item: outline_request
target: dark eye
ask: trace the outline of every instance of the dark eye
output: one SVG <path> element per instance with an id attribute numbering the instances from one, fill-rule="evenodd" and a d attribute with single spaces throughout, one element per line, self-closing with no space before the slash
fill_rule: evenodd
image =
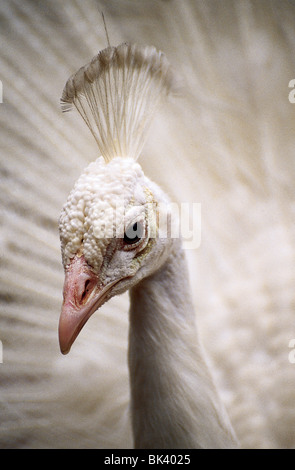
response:
<path id="1" fill-rule="evenodd" d="M 124 234 L 124 243 L 128 245 L 132 245 L 135 244 L 141 240 L 144 234 L 144 230 L 143 225 L 141 222 L 136 222 L 134 223 L 129 225 L 126 230 Z"/>

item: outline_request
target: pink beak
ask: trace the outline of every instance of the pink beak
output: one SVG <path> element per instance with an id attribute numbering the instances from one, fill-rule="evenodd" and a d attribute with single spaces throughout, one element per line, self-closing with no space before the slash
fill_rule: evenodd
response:
<path id="1" fill-rule="evenodd" d="M 98 276 L 91 270 L 84 257 L 76 255 L 71 261 L 66 271 L 65 277 L 63 294 L 64 298 L 62 309 L 59 322 L 59 340 L 61 352 L 66 355 L 69 352 L 72 345 L 82 328 L 93 313 L 103 304 L 106 299 L 106 295 L 113 284 L 107 286 L 103 286 Z"/>

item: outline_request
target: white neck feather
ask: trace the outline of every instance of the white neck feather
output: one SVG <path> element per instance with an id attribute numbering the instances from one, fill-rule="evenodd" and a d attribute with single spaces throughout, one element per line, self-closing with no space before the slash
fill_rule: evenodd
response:
<path id="1" fill-rule="evenodd" d="M 142 281 L 130 290 L 131 305 L 130 311 L 129 360 L 131 395 L 131 409 L 135 448 L 221 448 L 236 447 L 236 441 L 226 413 L 220 401 L 205 361 L 196 330 L 194 309 L 192 303 L 186 261 L 179 241 L 175 241 L 174 248 L 165 264 L 155 273 Z"/>

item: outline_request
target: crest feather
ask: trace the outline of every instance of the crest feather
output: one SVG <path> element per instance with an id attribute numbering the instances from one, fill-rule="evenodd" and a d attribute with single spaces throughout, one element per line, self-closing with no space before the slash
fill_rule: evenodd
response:
<path id="1" fill-rule="evenodd" d="M 175 90 L 176 83 L 169 63 L 164 54 L 158 51 L 152 46 L 144 46 L 132 45 L 124 43 L 116 47 L 108 47 L 97 54 L 89 64 L 82 67 L 73 75 L 69 78 L 64 88 L 61 100 L 62 111 L 69 111 L 73 104 L 81 115 L 95 138 L 102 156 L 108 161 L 117 156 L 127 157 L 137 159 L 142 149 L 147 128 L 162 97 Z"/>

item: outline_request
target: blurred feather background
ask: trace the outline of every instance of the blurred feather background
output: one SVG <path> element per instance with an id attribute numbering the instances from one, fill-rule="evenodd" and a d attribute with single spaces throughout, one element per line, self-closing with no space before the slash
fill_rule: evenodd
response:
<path id="1" fill-rule="evenodd" d="M 74 0 L 2 0 L 0 6 L 0 76 L 3 86 L 3 101 L 0 105 L 0 221 L 0 337 L 3 347 L 3 362 L 0 366 L 0 448 L 116 448 L 132 446 L 128 415 L 129 396 L 126 352 L 128 329 L 128 294 L 114 298 L 94 315 L 80 335 L 69 357 L 61 356 L 58 345 L 57 328 L 62 298 L 63 272 L 61 263 L 57 222 L 62 205 L 83 168 L 97 156 L 96 143 L 76 112 L 63 115 L 60 110 L 59 99 L 67 78 L 107 45 L 100 11 L 105 15 L 111 43 L 115 45 L 125 41 L 153 45 L 163 50 L 184 81 L 184 95 L 166 104 L 154 123 L 140 161 L 145 173 L 179 202 L 199 202 L 202 206 L 202 240 L 199 248 L 187 251 L 200 334 L 233 425 L 243 448 L 295 448 L 295 365 L 289 362 L 289 341 L 295 337 L 295 251 L 294 247 L 295 105 L 289 101 L 289 81 L 295 77 L 295 2 L 291 0 Z"/>

